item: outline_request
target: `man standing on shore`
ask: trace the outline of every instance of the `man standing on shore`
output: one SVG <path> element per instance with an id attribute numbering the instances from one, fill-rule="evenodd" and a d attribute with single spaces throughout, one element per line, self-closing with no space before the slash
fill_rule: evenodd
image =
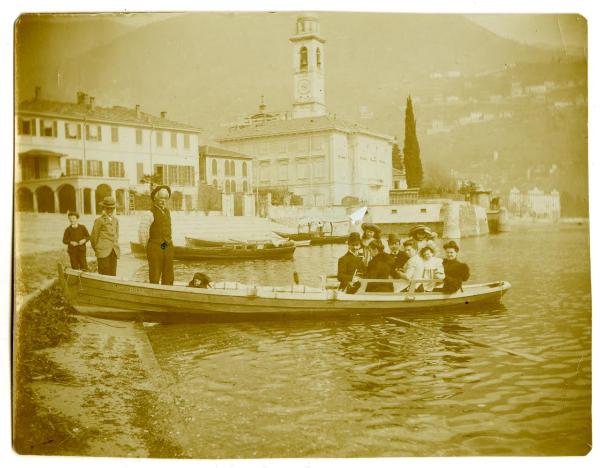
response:
<path id="1" fill-rule="evenodd" d="M 105 275 L 116 276 L 117 265 L 117 261 L 120 255 L 119 242 L 119 225 L 118 220 L 114 214 L 116 204 L 115 200 L 112 196 L 108 196 L 100 203 L 103 208 L 102 215 L 95 220 L 90 239 L 92 248 L 94 249 L 97 259 L 99 273 Z"/>
<path id="2" fill-rule="evenodd" d="M 167 203 L 171 195 L 171 190 L 169 186 L 162 185 L 154 188 L 151 193 L 151 199 L 153 203 L 151 209 L 141 221 L 138 232 L 140 243 L 146 247 L 146 251 L 149 268 L 149 279 L 150 283 L 168 285 L 172 285 L 174 281 L 173 260 L 173 253 L 174 249 L 172 241 L 172 232 L 170 211 L 167 207 Z"/>

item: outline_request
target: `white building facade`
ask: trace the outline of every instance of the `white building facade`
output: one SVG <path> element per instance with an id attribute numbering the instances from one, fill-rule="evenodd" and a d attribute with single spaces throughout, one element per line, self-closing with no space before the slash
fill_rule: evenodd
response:
<path id="1" fill-rule="evenodd" d="M 509 193 L 508 204 L 508 211 L 512 214 L 519 216 L 530 216 L 538 218 L 549 218 L 555 220 L 559 220 L 561 211 L 560 200 L 560 193 L 556 190 L 552 190 L 548 195 L 536 187 L 526 192 L 521 192 L 518 188 L 514 187 Z"/>
<path id="2" fill-rule="evenodd" d="M 144 180 L 145 176 L 154 175 L 154 182 L 170 185 L 172 189 L 171 208 L 175 210 L 191 210 L 197 207 L 199 129 L 168 120 L 164 111 L 160 117 L 141 112 L 139 106 L 128 108 L 117 106 L 110 108 L 96 107 L 94 98 L 78 92 L 76 103 L 42 100 L 38 88 L 35 99 L 21 103 L 16 111 L 16 210 L 21 211 L 46 212 L 64 212 L 74 210 L 95 215 L 103 198 L 108 195 L 116 197 L 119 213 L 135 209 L 131 192 L 144 193 L 149 191 L 149 183 Z"/>
<path id="3" fill-rule="evenodd" d="M 306 206 L 340 205 L 345 197 L 352 197 L 368 204 L 387 204 L 392 183 L 392 153 L 393 137 L 375 132 L 359 125 L 328 114 L 325 105 L 325 41 L 320 34 L 319 22 L 315 17 L 305 16 L 298 19 L 296 25 L 296 35 L 291 36 L 294 84 L 293 94 L 294 98 L 292 113 L 268 113 L 265 105 L 261 104 L 259 113 L 247 118 L 240 124 L 232 126 L 217 140 L 224 146 L 234 151 L 252 156 L 255 163 L 255 185 L 261 189 L 286 189 L 302 198 Z"/>

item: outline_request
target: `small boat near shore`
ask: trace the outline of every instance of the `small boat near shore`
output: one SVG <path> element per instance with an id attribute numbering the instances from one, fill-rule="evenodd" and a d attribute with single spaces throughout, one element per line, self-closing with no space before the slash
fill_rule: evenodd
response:
<path id="1" fill-rule="evenodd" d="M 395 280 L 361 280 L 362 285 L 356 293 L 352 294 L 326 287 L 312 287 L 294 284 L 286 286 L 260 286 L 231 282 L 215 283 L 213 288 L 205 289 L 188 287 L 184 282 L 170 286 L 148 283 L 65 268 L 59 265 L 59 279 L 63 287 L 65 298 L 79 314 L 119 320 L 129 320 L 164 323 L 180 323 L 227 318 L 248 318 L 253 316 L 282 317 L 307 317 L 391 314 L 418 310 L 473 307 L 477 303 L 499 301 L 512 285 L 505 281 L 480 284 L 464 285 L 462 291 L 450 294 L 434 292 L 367 292 L 370 281 L 395 283 Z"/>
<path id="2" fill-rule="evenodd" d="M 230 239 L 220 240 L 185 236 L 185 243 L 186 247 L 191 248 L 219 247 L 223 247 L 235 245 L 239 246 L 244 245 L 250 246 L 252 249 L 254 245 L 258 248 L 262 248 L 265 246 L 277 246 L 286 245 L 290 246 L 293 245 L 291 241 L 283 238 L 259 239 L 246 239 L 242 240 L 234 239 Z"/>
<path id="3" fill-rule="evenodd" d="M 307 233 L 288 234 L 274 231 L 275 234 L 281 237 L 286 238 L 290 240 L 295 242 L 300 241 L 298 242 L 310 241 L 310 245 L 342 244 L 348 241 L 348 235 L 333 235 L 325 233 L 321 234 L 315 232 Z"/>
<path id="4" fill-rule="evenodd" d="M 214 247 L 190 248 L 191 247 L 174 246 L 174 259 L 179 260 L 203 260 L 210 259 L 233 260 L 264 259 L 273 259 L 292 258 L 296 247 L 292 242 L 288 242 L 279 246 L 271 245 L 243 244 L 226 244 Z M 130 242 L 132 254 L 137 257 L 146 258 L 146 250 L 144 246 L 138 243 Z"/>

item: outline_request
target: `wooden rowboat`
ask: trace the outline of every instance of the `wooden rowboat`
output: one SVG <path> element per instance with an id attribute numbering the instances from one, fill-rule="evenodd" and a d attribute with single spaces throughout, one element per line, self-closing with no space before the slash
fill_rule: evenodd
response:
<path id="1" fill-rule="evenodd" d="M 179 260 L 198 260 L 213 259 L 236 260 L 259 259 L 291 258 L 296 248 L 292 243 L 288 243 L 282 246 L 258 246 L 255 244 L 238 244 L 224 245 L 217 247 L 190 248 L 188 247 L 174 246 L 174 259 Z M 138 243 L 131 242 L 130 244 L 133 255 L 142 258 L 146 258 L 146 251 L 145 247 Z"/>
<path id="2" fill-rule="evenodd" d="M 385 293 L 366 292 L 370 280 L 361 280 L 362 286 L 354 295 L 333 289 L 297 285 L 281 286 L 256 286 L 232 282 L 216 283 L 214 288 L 202 289 L 187 287 L 184 283 L 167 286 L 147 283 L 59 267 L 59 277 L 67 300 L 79 314 L 105 318 L 165 323 L 177 322 L 181 323 L 222 318 L 247 318 L 255 315 L 271 317 L 295 317 L 340 315 L 345 316 L 360 314 L 369 315 L 459 306 L 472 308 L 474 304 L 499 300 L 510 287 L 510 283 L 504 281 L 483 284 L 463 285 L 463 291 L 451 294 L 433 292 L 423 293 L 407 293 L 403 292 Z M 394 280 L 374 280 L 379 283 Z"/>
<path id="3" fill-rule="evenodd" d="M 274 233 L 283 238 L 287 238 L 293 241 L 310 241 L 310 245 L 342 244 L 347 242 L 348 235 L 334 235 L 323 233 L 321 235 L 315 232 L 308 233 L 288 234 L 283 233 L 274 231 Z"/>
<path id="4" fill-rule="evenodd" d="M 293 246 L 294 242 L 284 239 L 272 239 L 250 240 L 234 240 L 230 239 L 223 241 L 210 240 L 199 238 L 194 238 L 185 236 L 185 246 L 188 248 L 223 247 L 239 246 L 236 248 L 242 248 L 257 249 L 277 247 L 288 246 Z"/>

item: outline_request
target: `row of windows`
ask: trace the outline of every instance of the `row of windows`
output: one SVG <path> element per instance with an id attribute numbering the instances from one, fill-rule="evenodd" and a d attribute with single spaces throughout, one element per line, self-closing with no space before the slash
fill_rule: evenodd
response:
<path id="1" fill-rule="evenodd" d="M 33 118 L 29 119 L 20 118 L 18 121 L 18 135 L 25 135 L 38 136 L 47 137 L 58 137 L 58 123 L 56 120 L 40 119 Z M 83 124 L 79 123 L 69 122 L 64 122 L 64 134 L 66 139 L 81 140 Z M 85 124 L 85 139 L 91 141 L 103 141 L 102 134 L 102 127 L 99 125 Z M 178 132 L 170 132 L 154 131 L 156 140 L 156 147 L 163 147 L 163 133 L 170 133 L 170 147 L 176 149 L 178 146 Z M 111 129 L 111 143 L 119 143 L 119 138 L 120 128 L 113 126 Z M 136 144 L 140 145 L 144 144 L 144 130 L 135 128 Z M 183 144 L 185 149 L 190 149 L 190 135 L 184 132 L 183 137 Z M 38 119 L 39 121 L 39 133 L 37 126 Z"/>
<path id="2" fill-rule="evenodd" d="M 224 184 L 224 190 L 226 194 L 232 193 L 236 193 L 238 188 L 234 180 L 226 180 Z M 240 187 L 243 193 L 249 193 L 250 188 L 247 181 L 245 179 Z M 218 183 L 217 179 L 213 179 L 212 185 L 216 188 L 218 188 Z"/>
<path id="3" fill-rule="evenodd" d="M 224 163 L 224 170 L 225 176 L 235 176 L 235 161 L 231 160 L 226 160 Z M 214 176 L 218 175 L 218 164 L 216 159 L 212 159 L 212 175 Z M 247 177 L 247 163 L 244 161 L 242 164 L 242 176 Z"/>
<path id="4" fill-rule="evenodd" d="M 154 167 L 154 174 L 157 178 L 156 183 L 168 185 L 189 186 L 195 186 L 195 173 L 194 166 L 165 165 L 155 164 Z M 143 170 L 143 163 L 138 163 L 137 168 L 138 176 L 138 180 L 141 180 L 144 175 Z"/>
<path id="5" fill-rule="evenodd" d="M 80 159 L 70 158 L 66 160 L 66 176 L 80 176 L 84 175 L 83 170 L 83 161 Z M 102 177 L 104 176 L 103 165 L 102 161 L 96 160 L 86 160 L 86 176 Z M 108 161 L 108 177 L 125 177 L 124 165 L 123 162 L 117 161 Z"/>
<path id="6" fill-rule="evenodd" d="M 288 180 L 290 176 L 289 165 L 287 162 L 276 164 L 272 166 L 267 160 L 260 163 L 259 170 L 259 177 L 261 181 L 268 181 L 272 179 L 283 181 Z M 322 158 L 318 160 L 315 160 L 312 165 L 312 175 L 309 164 L 304 160 L 300 160 L 296 165 L 295 175 L 297 179 L 309 179 L 311 176 L 317 179 L 323 179 L 325 176 L 325 162 Z"/>

